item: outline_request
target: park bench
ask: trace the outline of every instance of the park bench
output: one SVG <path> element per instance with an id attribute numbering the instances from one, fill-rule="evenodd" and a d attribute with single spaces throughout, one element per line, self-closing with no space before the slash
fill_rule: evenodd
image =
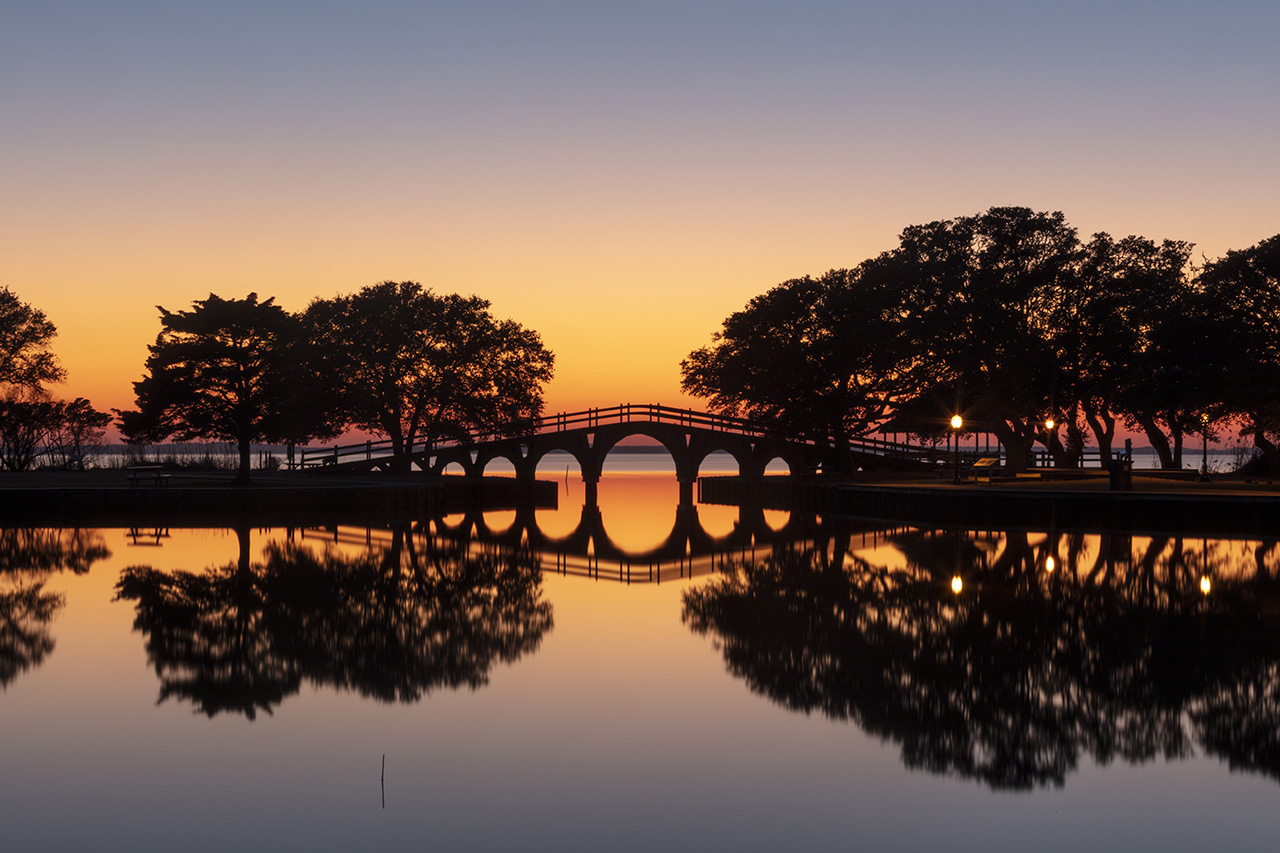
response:
<path id="1" fill-rule="evenodd" d="M 163 472 L 162 465 L 134 465 L 126 468 L 129 485 L 134 486 L 144 483 L 151 483 L 157 486 L 167 485 L 171 475 Z"/>

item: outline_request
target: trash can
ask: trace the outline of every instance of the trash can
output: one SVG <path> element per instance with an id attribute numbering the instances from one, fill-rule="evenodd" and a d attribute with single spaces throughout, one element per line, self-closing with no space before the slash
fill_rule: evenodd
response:
<path id="1" fill-rule="evenodd" d="M 1130 491 L 1132 487 L 1132 460 L 1128 458 L 1118 458 L 1110 460 L 1108 466 L 1111 491 Z"/>

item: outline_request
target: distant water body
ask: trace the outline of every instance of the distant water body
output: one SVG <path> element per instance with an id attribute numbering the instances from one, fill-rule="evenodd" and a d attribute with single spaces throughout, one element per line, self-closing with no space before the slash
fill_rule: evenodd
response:
<path id="1" fill-rule="evenodd" d="M 143 451 L 123 446 L 111 446 L 98 462 L 99 466 L 117 464 L 130 449 L 149 459 L 167 460 L 171 457 L 179 461 L 210 460 L 220 467 L 234 467 L 238 457 L 229 445 L 221 444 L 197 445 L 155 445 Z M 606 474 L 675 474 L 673 457 L 661 450 L 621 447 L 609 452 L 603 469 Z M 538 475 L 544 478 L 581 473 L 577 461 L 568 453 L 555 451 L 547 454 L 538 466 Z M 707 457 L 699 468 L 702 475 L 730 475 L 738 473 L 737 463 L 729 453 L 715 452 Z M 1209 448 L 1208 455 L 1210 472 L 1232 471 L 1244 456 L 1237 450 Z M 1134 468 L 1141 469 L 1159 469 L 1159 458 L 1151 447 L 1134 447 Z M 262 468 L 266 457 L 273 457 L 282 466 L 287 462 L 283 449 L 262 447 L 253 451 L 253 465 Z M 501 476 L 514 474 L 514 467 L 506 460 L 496 459 L 487 467 L 486 474 Z M 1184 447 L 1183 460 L 1184 468 L 1199 469 L 1201 462 L 1201 450 Z M 767 468 L 768 473 L 787 473 L 786 464 L 775 459 Z"/>

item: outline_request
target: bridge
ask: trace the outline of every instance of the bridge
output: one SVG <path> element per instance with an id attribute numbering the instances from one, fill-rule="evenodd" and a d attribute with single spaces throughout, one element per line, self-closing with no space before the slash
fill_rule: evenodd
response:
<path id="1" fill-rule="evenodd" d="M 726 452 L 736 461 L 741 477 L 762 477 L 769 462 L 780 458 L 792 473 L 812 472 L 831 463 L 833 443 L 829 437 L 783 436 L 748 420 L 656 404 L 622 404 L 607 408 L 594 408 L 542 417 L 521 435 L 510 437 L 469 436 L 463 441 L 412 444 L 399 458 L 393 456 L 392 443 L 387 440 L 320 448 L 302 448 L 298 467 L 361 472 L 389 470 L 396 464 L 436 475 L 455 462 L 467 476 L 481 476 L 492 461 L 505 458 L 514 468 L 517 478 L 534 479 L 539 462 L 550 452 L 569 453 L 577 462 L 587 489 L 587 503 L 595 503 L 597 486 L 607 454 L 624 439 L 641 436 L 655 440 L 669 452 L 675 464 L 681 503 L 690 503 L 700 464 L 713 452 Z M 856 464 L 868 470 L 906 464 L 935 464 L 951 456 L 939 449 L 862 436 L 849 441 Z"/>
<path id="2" fill-rule="evenodd" d="M 792 512 L 778 528 L 770 527 L 761 508 L 739 508 L 739 519 L 728 533 L 714 536 L 702 526 L 696 506 L 678 506 L 669 534 L 658 543 L 644 550 L 629 550 L 617 545 L 609 535 L 603 514 L 596 506 L 584 505 L 577 525 L 563 536 L 550 535 L 542 530 L 532 507 L 518 508 L 510 525 L 497 529 L 490 526 L 483 510 L 474 510 L 454 516 L 436 516 L 413 525 L 413 535 L 457 546 L 508 553 L 521 549 L 533 554 L 544 573 L 620 582 L 628 585 L 656 583 L 717 573 L 741 561 L 754 562 L 778 552 L 799 547 L 835 547 L 834 553 L 844 553 L 852 537 L 861 535 L 863 547 L 902 532 L 906 528 L 874 522 L 832 521 L 814 513 Z M 389 548 L 396 531 L 387 529 L 337 527 L 301 529 L 301 539 L 368 548 Z"/>

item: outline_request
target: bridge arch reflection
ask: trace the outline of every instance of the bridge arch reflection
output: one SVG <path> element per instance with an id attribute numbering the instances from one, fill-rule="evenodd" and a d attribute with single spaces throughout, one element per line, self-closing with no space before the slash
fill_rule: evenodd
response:
<path id="1" fill-rule="evenodd" d="M 418 524 L 415 533 L 454 543 L 471 543 L 479 547 L 528 548 L 536 555 L 545 571 L 616 578 L 625 582 L 658 582 L 674 577 L 688 577 L 715 572 L 725 562 L 801 541 L 811 541 L 829 536 L 820 515 L 792 512 L 780 526 L 771 526 L 763 508 L 742 508 L 728 533 L 713 535 L 702 525 L 697 505 L 679 504 L 673 508 L 669 529 L 656 546 L 640 549 L 623 548 L 609 534 L 605 514 L 596 503 L 584 504 L 570 532 L 556 535 L 545 532 L 533 507 L 517 509 L 510 525 L 494 526 L 481 509 L 453 516 L 439 516 Z"/>

